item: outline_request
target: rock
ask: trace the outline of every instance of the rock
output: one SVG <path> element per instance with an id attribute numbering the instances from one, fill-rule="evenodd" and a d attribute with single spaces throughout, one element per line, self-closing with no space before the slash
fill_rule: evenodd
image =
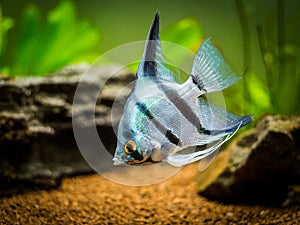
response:
<path id="1" fill-rule="evenodd" d="M 68 67 L 57 73 L 44 77 L 10 78 L 0 76 L 0 179 L 0 184 L 2 188 L 8 184 L 27 183 L 48 187 L 59 185 L 62 176 L 89 173 L 93 171 L 83 159 L 78 149 L 73 135 L 72 122 L 73 96 L 83 73 L 89 68 L 86 64 Z M 115 147 L 116 139 L 111 122 L 111 107 L 116 96 L 116 87 L 124 86 L 134 80 L 134 75 L 124 71 L 115 72 L 117 67 L 112 66 L 104 67 L 98 66 L 88 70 L 88 79 L 82 80 L 81 84 L 90 91 L 95 91 L 95 96 L 98 96 L 95 112 L 96 127 L 100 130 L 99 135 L 103 137 L 104 144 L 112 153 Z M 83 95 L 73 119 L 84 129 L 89 127 L 89 114 L 86 110 L 94 107 L 95 103 L 90 101 L 89 96 Z M 99 96 L 97 95 L 101 85 L 112 74 L 114 74 L 106 83 Z M 122 95 L 119 99 L 123 101 L 127 97 Z"/>
<path id="2" fill-rule="evenodd" d="M 199 184 L 199 193 L 207 198 L 228 203 L 259 204 L 267 205 L 286 206 L 293 204 L 300 204 L 299 198 L 300 172 L 300 116 L 286 117 L 266 115 L 257 122 L 256 127 L 237 138 L 227 149 L 219 154 L 216 159 L 208 169 L 197 176 L 197 180 Z"/>

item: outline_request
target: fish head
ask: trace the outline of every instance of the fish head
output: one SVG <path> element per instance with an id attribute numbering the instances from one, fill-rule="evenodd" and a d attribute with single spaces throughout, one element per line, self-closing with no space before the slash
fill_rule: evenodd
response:
<path id="1" fill-rule="evenodd" d="M 140 164 L 144 162 L 148 159 L 149 159 L 152 153 L 152 149 L 153 149 L 150 139 L 143 135 L 137 135 L 133 133 L 135 132 L 130 131 L 125 128 L 126 129 L 119 130 L 118 135 L 117 147 L 116 148 L 113 160 L 115 165 L 127 164 L 130 165 L 136 164 Z"/>

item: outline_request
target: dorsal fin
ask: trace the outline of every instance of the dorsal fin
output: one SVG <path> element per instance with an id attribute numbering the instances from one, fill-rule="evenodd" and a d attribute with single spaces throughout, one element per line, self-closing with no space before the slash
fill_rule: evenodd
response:
<path id="1" fill-rule="evenodd" d="M 177 73 L 175 69 L 170 70 L 170 66 L 165 65 L 165 60 L 163 56 L 162 51 L 160 38 L 159 19 L 160 21 L 159 13 L 157 12 L 150 28 L 144 51 L 143 56 L 138 68 L 137 75 L 137 79 L 144 77 L 154 77 L 170 81 L 175 81 L 174 77 Z"/>

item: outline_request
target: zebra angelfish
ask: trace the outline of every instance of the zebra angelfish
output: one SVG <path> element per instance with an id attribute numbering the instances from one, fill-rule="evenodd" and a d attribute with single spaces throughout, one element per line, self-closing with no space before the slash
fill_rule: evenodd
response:
<path id="1" fill-rule="evenodd" d="M 252 116 L 237 116 L 216 105 L 209 103 L 203 95 L 211 92 L 220 91 L 232 85 L 241 79 L 232 70 L 219 51 L 212 43 L 210 38 L 206 39 L 200 47 L 195 58 L 189 78 L 182 84 L 175 81 L 177 71 L 166 65 L 161 49 L 159 29 L 159 16 L 157 12 L 155 18 L 150 28 L 142 59 L 139 65 L 134 86 L 127 100 L 122 117 L 119 124 L 117 147 L 113 159 L 114 165 L 127 164 L 147 164 L 165 161 L 174 166 L 182 166 L 212 156 L 222 144 L 226 141 L 240 128 L 251 122 Z M 180 154 L 184 149 L 195 146 L 209 146 L 201 150 L 186 154 Z"/>

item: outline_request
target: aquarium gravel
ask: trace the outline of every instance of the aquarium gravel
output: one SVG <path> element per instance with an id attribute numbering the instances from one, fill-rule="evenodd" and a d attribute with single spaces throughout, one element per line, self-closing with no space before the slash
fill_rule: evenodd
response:
<path id="1" fill-rule="evenodd" d="M 277 208 L 262 206 L 226 205 L 210 201 L 198 195 L 196 184 L 194 178 L 198 165 L 194 164 L 185 167 L 169 180 L 158 184 L 140 187 L 134 187 L 126 186 L 110 182 L 98 175 L 89 175 L 63 179 L 62 186 L 57 189 L 31 191 L 0 199 L 0 224 L 286 224 L 300 224 L 300 206 L 296 206 L 289 208 Z"/>

